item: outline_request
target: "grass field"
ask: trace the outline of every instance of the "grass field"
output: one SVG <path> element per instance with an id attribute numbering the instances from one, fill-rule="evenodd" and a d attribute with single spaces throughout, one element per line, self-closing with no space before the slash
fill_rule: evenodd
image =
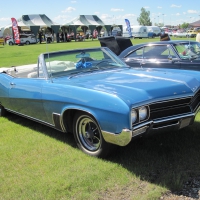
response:
<path id="1" fill-rule="evenodd" d="M 137 200 L 158 199 L 167 191 L 179 191 L 185 182 L 190 178 L 200 175 L 200 114 L 198 114 L 194 124 L 179 131 L 161 133 L 147 137 L 134 139 L 127 147 L 119 147 L 112 156 L 104 160 L 87 156 L 77 149 L 72 135 L 68 135 L 29 120 L 20 117 L 13 114 L 8 115 L 0 118 L 0 200 L 65 200 L 72 199 L 77 200 L 88 199 L 92 200 L 129 199 Z M 0 47 L 0 67 L 16 66 L 26 64 L 36 63 L 38 55 L 43 52 L 77 48 L 94 47 L 100 46 L 98 41 L 86 41 L 86 42 L 54 43 L 47 46 L 44 44 L 40 44 L 25 46 L 8 46 Z M 136 45 L 136 43 L 150 41 L 149 39 L 135 40 L 131 42 Z"/>

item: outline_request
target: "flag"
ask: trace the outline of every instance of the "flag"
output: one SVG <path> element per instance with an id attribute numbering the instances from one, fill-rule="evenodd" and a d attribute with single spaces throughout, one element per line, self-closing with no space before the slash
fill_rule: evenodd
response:
<path id="1" fill-rule="evenodd" d="M 12 27 L 14 38 L 14 40 L 16 44 L 20 44 L 20 38 L 18 24 L 16 19 L 15 18 L 11 18 L 12 23 Z"/>
<path id="2" fill-rule="evenodd" d="M 132 37 L 132 35 L 130 23 L 128 19 L 125 19 L 125 21 L 127 26 L 127 30 L 128 32 L 130 37 Z"/>

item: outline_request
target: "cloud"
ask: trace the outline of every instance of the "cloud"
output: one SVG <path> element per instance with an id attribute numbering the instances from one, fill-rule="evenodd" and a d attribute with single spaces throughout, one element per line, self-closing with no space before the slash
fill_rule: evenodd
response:
<path id="1" fill-rule="evenodd" d="M 135 14 L 127 14 L 123 16 L 124 19 L 127 18 L 137 17 L 136 16 Z"/>
<path id="2" fill-rule="evenodd" d="M 69 13 L 76 10 L 76 9 L 72 7 L 69 7 L 67 8 L 61 12 L 65 13 Z"/>
<path id="3" fill-rule="evenodd" d="M 111 7 L 111 12 L 123 12 L 124 10 L 125 9 L 112 8 Z"/>
<path id="4" fill-rule="evenodd" d="M 71 3 L 77 3 L 77 1 L 73 0 L 75 1 L 71 1 Z"/>
<path id="5" fill-rule="evenodd" d="M 199 12 L 195 10 L 189 10 L 186 12 L 191 13 L 195 13 L 195 14 Z"/>
<path id="6" fill-rule="evenodd" d="M 159 9 L 162 9 L 162 7 L 160 6 L 156 7 Z"/>
<path id="7" fill-rule="evenodd" d="M 54 21 L 66 20 L 67 18 L 67 16 L 65 15 L 59 15 L 55 17 L 54 16 Z"/>
<path id="8" fill-rule="evenodd" d="M 172 4 L 171 7 L 179 8 L 183 6 L 179 5 Z"/>
<path id="9" fill-rule="evenodd" d="M 178 16 L 182 15 L 179 13 L 174 14 L 177 16 Z"/>
<path id="10" fill-rule="evenodd" d="M 109 15 L 107 14 L 102 14 L 101 17 L 102 20 L 109 19 L 113 18 Z"/>
<path id="11" fill-rule="evenodd" d="M 150 9 L 150 7 L 148 6 L 143 7 L 146 9 Z"/>
<path id="12" fill-rule="evenodd" d="M 4 18 L 0 18 L 0 21 L 5 21 L 3 22 L 7 21 L 10 21 L 12 19 L 10 18 L 6 18 L 2 17 Z"/>

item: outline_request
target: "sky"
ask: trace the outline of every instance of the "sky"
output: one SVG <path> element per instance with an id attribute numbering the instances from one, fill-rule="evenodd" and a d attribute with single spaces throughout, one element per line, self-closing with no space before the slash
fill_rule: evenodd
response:
<path id="1" fill-rule="evenodd" d="M 6 1 L 0 0 L 0 27 L 2 27 L 11 24 L 11 17 L 18 19 L 23 15 L 32 14 L 44 14 L 48 17 L 53 21 L 62 25 L 66 23 L 71 21 L 80 15 L 96 15 L 106 24 L 111 24 L 125 25 L 125 19 L 129 19 L 131 25 L 138 25 L 137 19 L 140 15 L 142 7 L 150 12 L 150 19 L 153 24 L 158 23 L 162 23 L 165 25 L 177 25 L 185 23 L 191 23 L 200 20 L 200 0 L 192 0 L 188 1 L 184 0 L 168 0 L 164 1 L 158 0 L 141 0 L 143 1 L 135 0 L 54 0 L 56 1 L 48 0 L 19 0 L 21 1 L 12 0 Z"/>

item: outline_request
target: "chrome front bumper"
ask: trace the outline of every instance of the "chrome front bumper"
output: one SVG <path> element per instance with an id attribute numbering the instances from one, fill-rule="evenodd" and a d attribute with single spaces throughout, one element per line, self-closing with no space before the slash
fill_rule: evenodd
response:
<path id="1" fill-rule="evenodd" d="M 178 116 L 165 119 L 157 120 L 153 121 L 149 121 L 136 126 L 131 129 L 133 130 L 127 129 L 123 129 L 121 133 L 117 134 L 104 131 L 102 131 L 103 137 L 106 142 L 121 146 L 126 146 L 132 139 L 132 138 L 145 133 L 156 132 L 162 130 L 172 130 L 170 129 L 177 130 L 186 127 L 192 124 L 193 124 L 195 117 L 199 110 L 199 108 L 195 113 Z"/>

